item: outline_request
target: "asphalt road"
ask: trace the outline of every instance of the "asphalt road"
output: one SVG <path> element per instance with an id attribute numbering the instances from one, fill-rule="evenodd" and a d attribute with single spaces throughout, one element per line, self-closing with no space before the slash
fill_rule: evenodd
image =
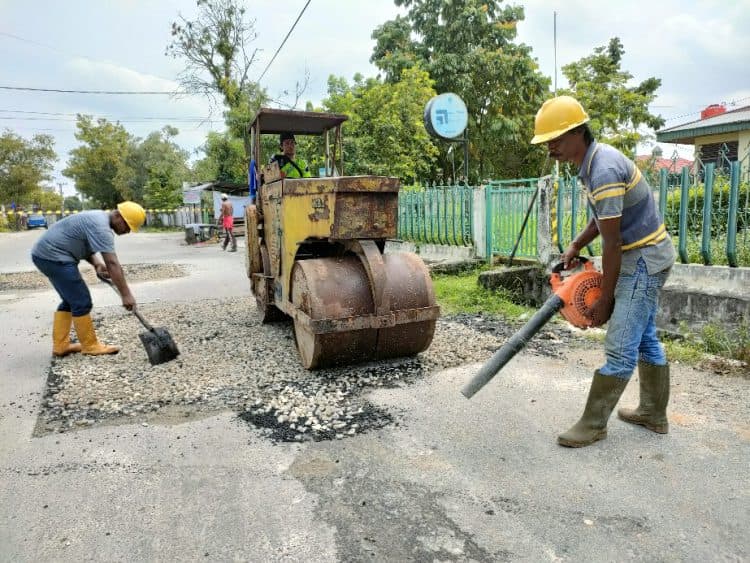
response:
<path id="1" fill-rule="evenodd" d="M 50 320 L 58 299 L 52 291 L 0 291 L 0 561 L 626 561 L 750 561 L 750 403 L 747 379 L 720 376 L 673 364 L 673 398 L 670 408 L 671 433 L 663 437 L 612 419 L 608 439 L 587 448 L 570 450 L 556 446 L 555 437 L 579 417 L 592 372 L 602 360 L 598 344 L 571 354 L 563 361 L 522 352 L 486 387 L 469 402 L 458 391 L 480 366 L 474 364 L 438 373 L 411 385 L 371 392 L 369 401 L 394 413 L 394 425 L 342 440 L 276 445 L 230 411 L 177 424 L 99 426 L 61 434 L 33 435 L 50 363 Z M 132 284 L 137 300 L 179 302 L 248 295 L 242 253 L 224 254 L 216 246 L 186 247 L 180 235 L 140 234 L 117 238 L 122 263 L 178 263 L 188 265 L 188 277 Z M 0 234 L 0 274 L 33 269 L 27 253 L 39 232 Z M 117 297 L 105 286 L 92 288 L 96 309 L 119 306 Z M 621 403 L 635 404 L 638 386 L 632 381 Z"/>

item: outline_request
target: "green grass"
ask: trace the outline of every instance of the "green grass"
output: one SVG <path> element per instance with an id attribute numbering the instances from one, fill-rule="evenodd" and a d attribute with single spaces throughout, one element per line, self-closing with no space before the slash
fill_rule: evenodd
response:
<path id="1" fill-rule="evenodd" d="M 515 319 L 534 310 L 531 308 L 511 302 L 509 291 L 490 291 L 479 286 L 477 281 L 480 273 L 490 268 L 486 266 L 459 274 L 433 274 L 433 283 L 438 302 L 444 314 L 471 313 L 482 313 L 496 315 L 509 319 Z"/>

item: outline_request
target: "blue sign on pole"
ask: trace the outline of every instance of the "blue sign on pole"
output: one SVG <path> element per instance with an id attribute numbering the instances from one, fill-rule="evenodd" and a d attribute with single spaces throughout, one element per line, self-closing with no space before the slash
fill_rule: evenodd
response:
<path id="1" fill-rule="evenodd" d="M 468 114 L 466 106 L 461 98 L 455 94 L 451 93 L 445 93 L 434 97 L 425 105 L 424 120 L 426 129 L 431 135 L 440 137 L 446 139 L 453 139 L 460 136 L 467 127 L 468 119 Z"/>

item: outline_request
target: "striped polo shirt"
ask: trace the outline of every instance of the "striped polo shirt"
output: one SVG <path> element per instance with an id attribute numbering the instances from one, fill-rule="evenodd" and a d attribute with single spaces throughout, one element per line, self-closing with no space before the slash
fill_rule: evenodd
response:
<path id="1" fill-rule="evenodd" d="M 614 147 L 594 141 L 589 146 L 581 166 L 578 177 L 585 189 L 589 204 L 598 226 L 600 220 L 620 217 L 620 228 L 622 240 L 622 254 L 621 274 L 632 274 L 635 270 L 638 259 L 643 257 L 649 274 L 657 273 L 671 267 L 675 260 L 674 246 L 657 209 L 650 186 L 634 163 Z"/>

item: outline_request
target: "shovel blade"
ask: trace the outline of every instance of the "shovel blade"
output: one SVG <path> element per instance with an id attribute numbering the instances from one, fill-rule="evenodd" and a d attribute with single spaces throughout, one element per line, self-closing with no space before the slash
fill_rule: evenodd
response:
<path id="1" fill-rule="evenodd" d="M 176 345 L 171 336 L 166 329 L 160 327 L 156 327 L 151 331 L 142 332 L 139 336 L 147 353 L 151 365 L 156 365 L 170 361 L 176 358 L 180 353 Z"/>

